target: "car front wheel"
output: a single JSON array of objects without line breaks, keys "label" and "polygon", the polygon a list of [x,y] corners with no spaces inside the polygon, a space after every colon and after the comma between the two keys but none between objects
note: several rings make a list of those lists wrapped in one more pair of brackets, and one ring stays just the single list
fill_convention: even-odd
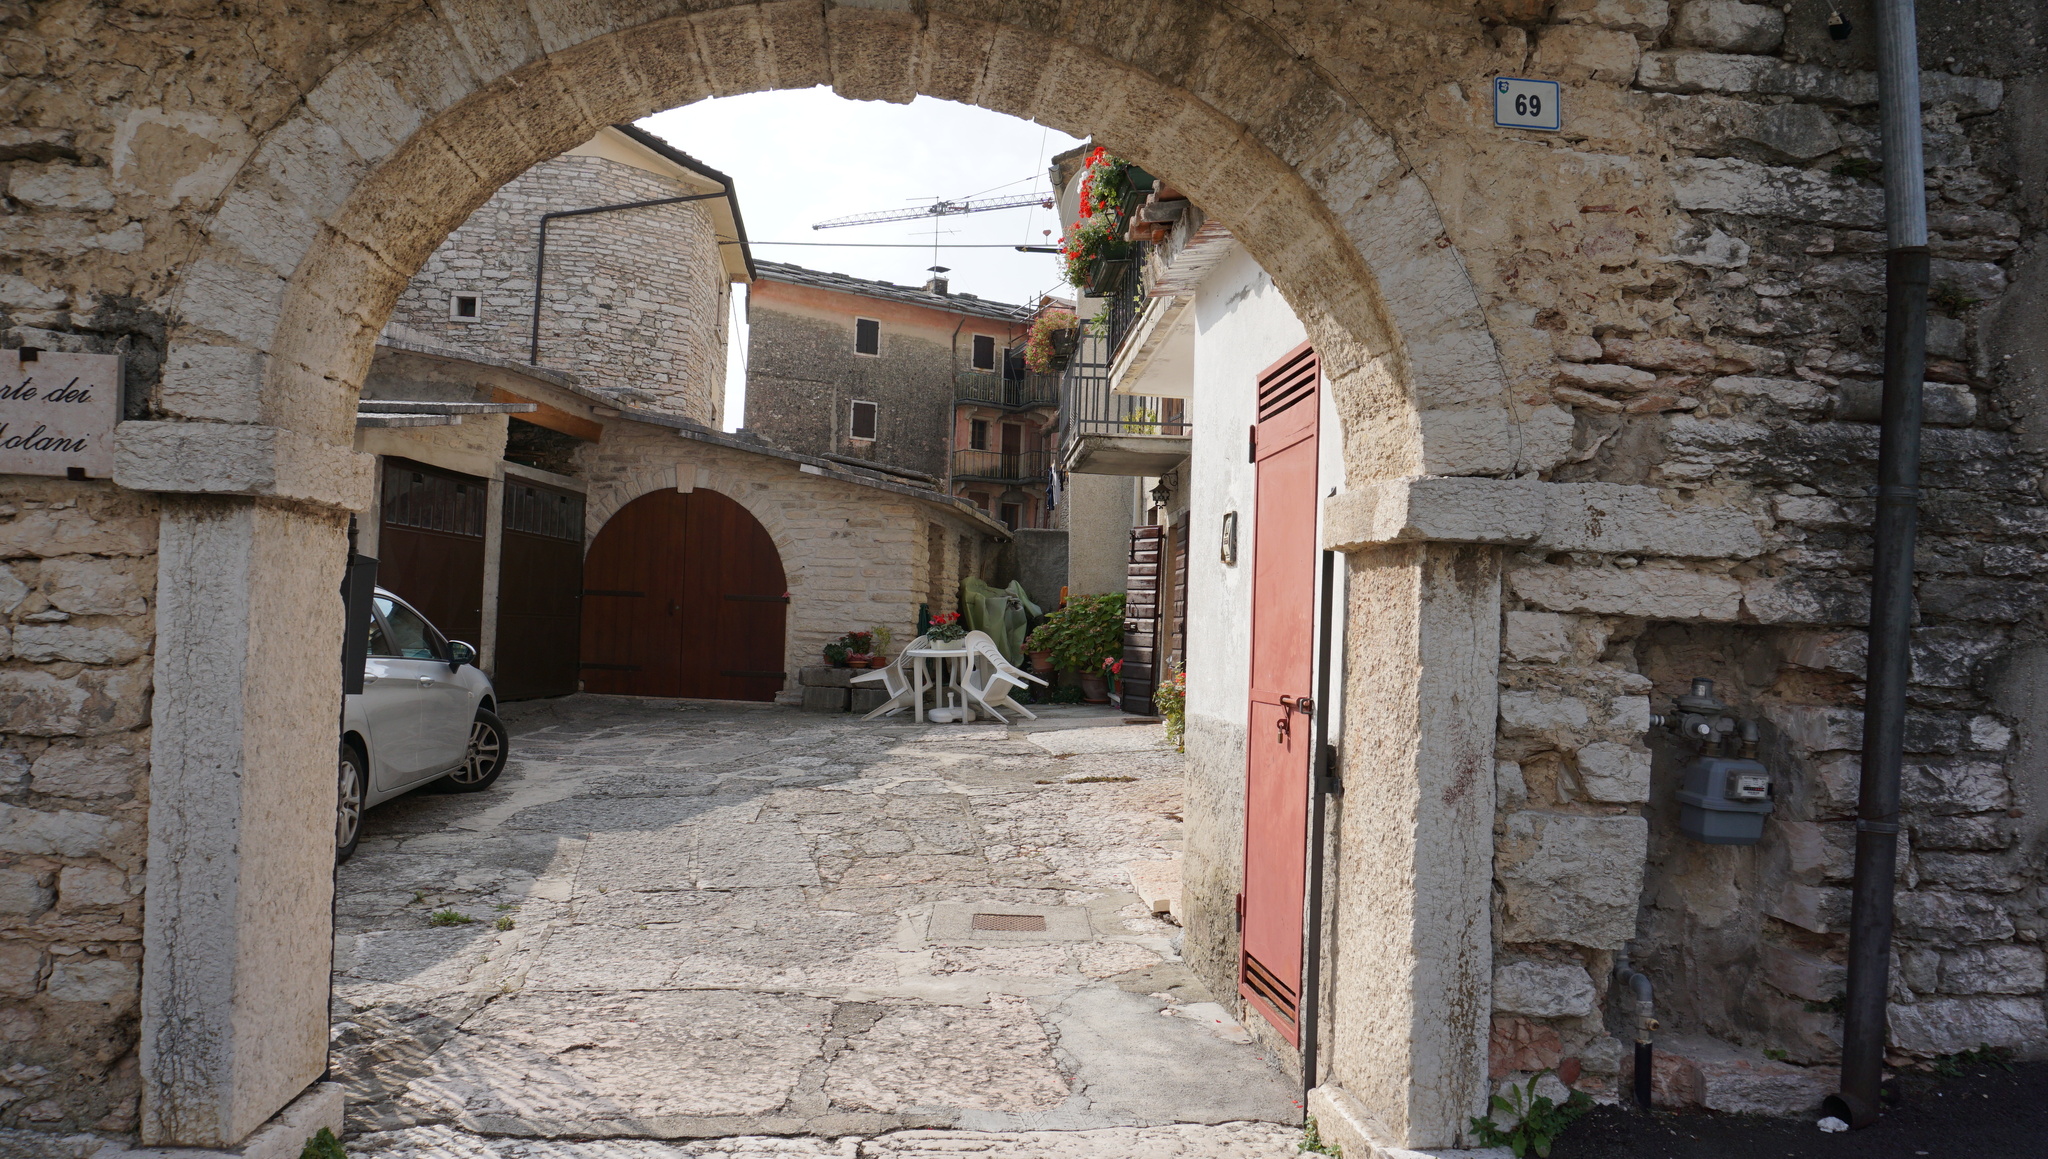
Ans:
[{"label": "car front wheel", "polygon": [[475,792],[489,788],[499,776],[510,753],[505,725],[497,715],[487,710],[479,709],[473,721],[463,763],[444,779],[448,787],[460,792]]},{"label": "car front wheel", "polygon": [[355,852],[361,836],[361,827],[365,806],[367,783],[362,757],[352,745],[344,742],[339,747],[335,864],[346,862]]}]

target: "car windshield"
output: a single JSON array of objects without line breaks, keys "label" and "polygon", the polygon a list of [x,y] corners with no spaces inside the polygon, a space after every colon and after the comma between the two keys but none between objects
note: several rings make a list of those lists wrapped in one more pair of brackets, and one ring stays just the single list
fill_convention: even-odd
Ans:
[{"label": "car windshield", "polygon": [[370,639],[371,654],[421,659],[435,659],[439,656],[433,642],[434,632],[423,618],[409,609],[387,598],[377,598],[374,603],[388,631],[380,631],[374,622]]}]

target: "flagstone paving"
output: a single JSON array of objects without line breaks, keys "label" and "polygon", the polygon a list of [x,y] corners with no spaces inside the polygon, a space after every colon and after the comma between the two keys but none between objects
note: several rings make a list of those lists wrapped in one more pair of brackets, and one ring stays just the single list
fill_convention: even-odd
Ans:
[{"label": "flagstone paving", "polygon": [[[771,706],[581,696],[507,707],[515,757],[498,785],[483,794],[418,793],[371,812],[359,854],[338,875],[334,1073],[348,1087],[350,1153],[382,1159],[429,1155],[591,1159],[717,1159],[722,1156],[1266,1157],[1296,1154],[1298,1089],[1181,965],[1178,930],[1133,895],[1127,864],[1178,852],[1184,765],[1153,725],[1128,725],[1104,710],[1056,707],[1018,725],[923,725],[822,717]],[[981,911],[1043,915],[1047,932],[976,931],[968,918]]]}]

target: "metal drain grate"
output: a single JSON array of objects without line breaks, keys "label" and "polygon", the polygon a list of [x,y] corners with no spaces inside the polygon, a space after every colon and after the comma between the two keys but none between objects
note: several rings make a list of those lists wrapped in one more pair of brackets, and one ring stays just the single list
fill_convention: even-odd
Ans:
[{"label": "metal drain grate", "polygon": [[971,928],[975,930],[1014,932],[1045,932],[1047,928],[1046,917],[1039,915],[975,913],[972,918]]}]

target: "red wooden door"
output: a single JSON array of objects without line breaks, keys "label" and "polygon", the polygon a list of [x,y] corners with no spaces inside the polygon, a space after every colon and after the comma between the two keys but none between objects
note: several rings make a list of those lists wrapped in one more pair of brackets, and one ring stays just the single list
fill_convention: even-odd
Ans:
[{"label": "red wooden door", "polygon": [[594,538],[584,564],[582,677],[586,691],[620,694],[770,701],[784,684],[783,657],[787,595],[779,554],[765,529],[738,502],[701,488],[688,494],[665,490],[644,495],[617,511]]},{"label": "red wooden door", "polygon": [[1296,701],[1313,696],[1319,382],[1319,361],[1306,344],[1264,372],[1259,379],[1259,421],[1253,434],[1256,487],[1253,556],[1250,700],[1248,717],[1245,870],[1242,910],[1241,994],[1292,1043],[1298,1043],[1297,1015],[1302,981],[1308,799],[1313,741],[1312,716],[1297,709]]}]

